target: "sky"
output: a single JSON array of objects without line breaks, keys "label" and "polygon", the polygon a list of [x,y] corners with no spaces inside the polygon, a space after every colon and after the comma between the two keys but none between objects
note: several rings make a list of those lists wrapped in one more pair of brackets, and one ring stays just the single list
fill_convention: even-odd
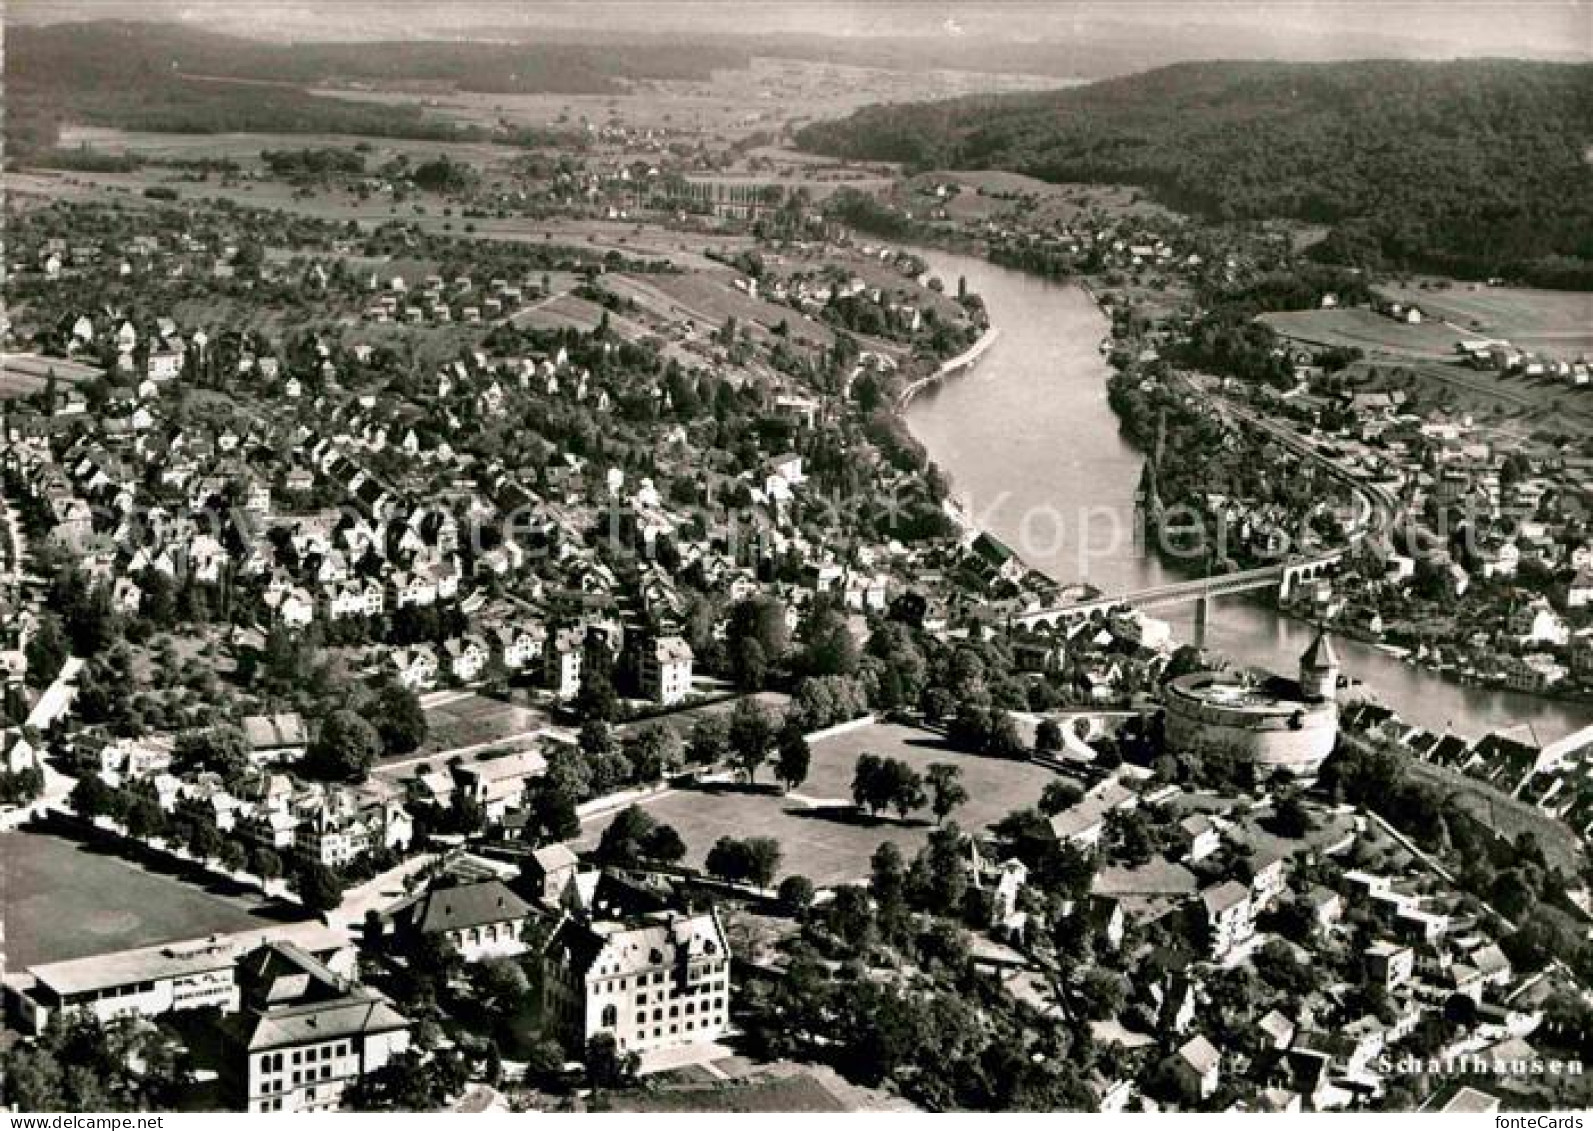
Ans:
[{"label": "sky", "polygon": [[522,0],[354,0],[315,3],[276,0],[8,0],[7,20],[38,22],[77,18],[180,19],[195,26],[272,38],[327,39],[438,37],[520,34],[535,28],[616,32],[799,33],[857,38],[885,36],[1003,42],[1076,42],[1102,32],[1138,28],[1162,34],[1177,26],[1232,33],[1237,41],[1278,43],[1281,55],[1311,49],[1337,54],[1336,47],[1432,57],[1523,53],[1570,58],[1593,58],[1593,0],[1268,0],[1264,3],[1208,0],[985,0],[959,3],[942,0]]}]

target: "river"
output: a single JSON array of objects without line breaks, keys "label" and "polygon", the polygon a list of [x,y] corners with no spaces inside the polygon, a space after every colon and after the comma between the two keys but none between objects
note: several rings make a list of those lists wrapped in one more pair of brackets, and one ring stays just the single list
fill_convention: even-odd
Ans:
[{"label": "river", "polygon": [[[930,268],[952,291],[960,275],[984,300],[992,323],[1002,333],[975,368],[922,390],[906,409],[907,425],[953,482],[953,495],[976,521],[1016,549],[1027,562],[1063,584],[1086,580],[1110,595],[1178,579],[1134,537],[1134,499],[1144,459],[1122,437],[1105,393],[1109,369],[1097,347],[1110,325],[1090,296],[1078,286],[1055,283],[966,256],[924,250]],[[1593,706],[1470,687],[1405,663],[1360,641],[1334,638],[1346,674],[1367,684],[1379,700],[1413,723],[1473,736],[1529,722],[1542,743],[1593,722]],[[1292,674],[1315,629],[1280,615],[1267,597],[1221,599],[1211,604],[1206,645],[1240,662]],[[1179,640],[1194,639],[1191,605],[1153,613],[1170,622]]]}]

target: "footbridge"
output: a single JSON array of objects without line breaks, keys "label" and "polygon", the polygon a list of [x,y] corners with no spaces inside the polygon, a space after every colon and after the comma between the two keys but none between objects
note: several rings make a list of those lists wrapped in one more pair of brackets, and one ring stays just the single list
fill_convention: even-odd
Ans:
[{"label": "footbridge", "polygon": [[1347,551],[1340,549],[1304,558],[1251,569],[1161,585],[1135,591],[1021,613],[1013,616],[1010,622],[1014,628],[1046,628],[1065,627],[1125,606],[1145,610],[1195,603],[1197,607],[1197,634],[1203,627],[1209,602],[1216,598],[1276,588],[1281,598],[1287,598],[1297,585],[1321,576],[1341,560]]}]

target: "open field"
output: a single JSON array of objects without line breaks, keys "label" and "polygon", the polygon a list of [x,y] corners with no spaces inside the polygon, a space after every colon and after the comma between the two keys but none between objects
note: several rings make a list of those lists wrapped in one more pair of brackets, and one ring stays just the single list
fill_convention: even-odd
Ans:
[{"label": "open field", "polygon": [[429,735],[418,754],[495,741],[547,725],[548,717],[545,712],[515,705],[477,694],[466,694],[459,697],[442,698],[425,709]]},{"label": "open field", "polygon": [[203,183],[176,181],[165,170],[149,169],[134,173],[93,173],[42,170],[8,173],[7,186],[17,207],[45,205],[55,201],[87,202],[113,200],[131,208],[165,205],[140,195],[151,184],[176,187],[180,200],[228,201],[236,205],[337,222],[354,221],[367,231],[393,221],[412,223],[422,231],[461,238],[588,248],[603,252],[616,251],[639,258],[665,259],[687,270],[724,270],[701,253],[705,248],[731,252],[751,247],[750,239],[734,235],[686,233],[624,221],[527,217],[463,219],[440,214],[447,205],[438,198],[415,199],[399,204],[377,197],[364,202],[346,191],[322,190],[302,194],[283,182],[261,181],[224,186],[215,181]]},{"label": "open field", "polygon": [[1478,284],[1457,284],[1440,289],[1417,286],[1380,285],[1377,290],[1388,297],[1419,304],[1429,316],[1440,318],[1474,336],[1506,338],[1519,347],[1567,359],[1593,350],[1593,293],[1485,286]]},{"label": "open field", "polygon": [[[632,130],[708,135],[725,143],[744,140],[810,117],[837,117],[872,103],[953,97],[960,94],[1049,89],[1069,84],[1054,77],[951,71],[919,72],[895,71],[796,59],[754,57],[746,68],[718,70],[707,80],[636,80],[627,92],[580,95],[560,93],[478,93],[455,91],[425,96],[427,113],[461,123],[491,127],[502,121],[521,126],[581,129],[588,126],[622,125]],[[414,92],[354,90],[335,87],[316,87],[314,94],[343,99],[394,104],[420,101]]]},{"label": "open field", "polygon": [[47,961],[61,961],[129,948],[247,929],[281,921],[276,909],[264,907],[241,890],[227,891],[220,880],[202,886],[185,882],[160,866],[142,866],[111,853],[108,849],[51,832],[29,830],[0,834],[0,904],[4,913],[7,968],[15,969]]},{"label": "open field", "polygon": [[1069,223],[1093,211],[1103,211],[1119,218],[1134,218],[1150,223],[1163,223],[1177,218],[1175,213],[1150,199],[1147,193],[1130,186],[1068,182],[1050,183],[1018,173],[995,170],[937,170],[911,179],[905,184],[916,193],[930,191],[943,182],[962,186],[962,191],[935,203],[944,208],[948,218],[957,221],[989,219],[1004,215],[1022,215],[1026,224],[1041,226],[1054,222]]},{"label": "open field", "polygon": [[65,125],[61,129],[60,146],[71,150],[84,146],[100,152],[133,155],[155,161],[230,160],[246,168],[262,167],[261,150],[281,150],[367,147],[362,152],[367,169],[374,169],[402,154],[419,163],[443,155],[481,167],[509,163],[521,151],[492,143],[369,137],[343,134],[261,133],[187,134],[126,130],[88,125]]},{"label": "open field", "polygon": [[104,374],[100,368],[63,358],[46,357],[35,354],[7,354],[0,358],[0,401],[25,397],[41,391],[46,387],[52,373],[61,387],[90,380]]},{"label": "open field", "polygon": [[1267,313],[1259,318],[1285,337],[1316,346],[1358,348],[1368,353],[1430,360],[1454,357],[1456,344],[1463,335],[1455,329],[1429,320],[1417,325],[1408,325],[1368,310],[1356,309],[1336,309]]},{"label": "open field", "polygon": [[733,317],[743,326],[770,329],[784,321],[796,337],[812,341],[827,349],[833,342],[834,335],[830,329],[791,308],[750,296],[732,286],[733,274],[722,269],[716,272],[697,272],[679,275],[627,275],[605,278],[604,284],[616,293],[632,299],[656,316],[677,322],[689,319],[702,329],[717,328]]},{"label": "open field", "polygon": [[1051,771],[1033,763],[968,754],[949,747],[937,733],[906,726],[880,723],[814,742],[810,775],[799,791],[810,798],[849,799],[855,763],[860,754],[871,753],[904,761],[921,775],[931,763],[946,762],[959,766],[970,801],[954,815],[959,824],[969,829],[984,827],[1016,809],[1037,803],[1043,787],[1057,776]]},{"label": "open field", "polygon": [[[988,758],[952,751],[936,733],[883,723],[814,742],[810,776],[793,797],[779,796],[771,786],[708,785],[673,791],[645,804],[648,813],[675,828],[688,846],[687,863],[701,868],[709,849],[719,837],[773,836],[785,850],[780,875],[803,874],[822,886],[866,878],[870,857],[882,841],[892,841],[909,857],[918,851],[933,826],[926,810],[907,823],[858,817],[850,803],[850,786],[857,756],[865,751],[900,759],[922,773],[932,761],[959,765],[971,800],[953,815],[965,829],[982,828],[1018,808],[1034,804],[1053,772],[1031,763]],[[612,817],[605,815],[586,824],[576,847],[593,848]]]}]

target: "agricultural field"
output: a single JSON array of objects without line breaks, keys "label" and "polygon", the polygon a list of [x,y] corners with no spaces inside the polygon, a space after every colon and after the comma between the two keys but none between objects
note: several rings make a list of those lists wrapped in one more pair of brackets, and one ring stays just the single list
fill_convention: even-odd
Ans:
[{"label": "agricultural field", "polygon": [[544,727],[550,721],[546,712],[512,704],[477,694],[444,692],[422,699],[428,725],[428,735],[420,753],[438,752],[499,741]]},{"label": "agricultural field", "polygon": [[1067,182],[1051,183],[1017,173],[995,170],[939,170],[918,176],[904,184],[915,193],[920,206],[940,183],[960,185],[963,191],[934,202],[944,210],[951,221],[975,221],[1021,215],[1024,225],[1040,228],[1053,223],[1069,224],[1088,214],[1099,211],[1120,219],[1130,219],[1153,224],[1178,220],[1177,214],[1152,200],[1144,191],[1129,186]]},{"label": "agricultural field", "polygon": [[128,130],[84,125],[68,125],[61,128],[60,146],[65,149],[84,147],[104,153],[132,155],[153,161],[231,161],[247,169],[264,169],[260,151],[332,148],[351,149],[360,145],[367,169],[374,169],[401,155],[418,164],[445,154],[451,159],[483,167],[508,164],[520,151],[484,142],[455,142],[415,139],[400,139],[341,134],[265,133],[183,134]]},{"label": "agricultural field", "polygon": [[43,357],[33,354],[15,354],[7,353],[0,357],[0,402],[32,395],[41,391],[46,387],[52,373],[62,388],[90,380],[104,374],[100,368],[61,358]]},{"label": "agricultural field", "polygon": [[1429,316],[1442,319],[1472,336],[1507,339],[1520,348],[1553,357],[1570,359],[1593,352],[1593,293],[1485,286],[1480,284],[1456,284],[1439,287],[1431,285],[1379,286],[1378,291],[1390,298],[1417,303]]},{"label": "agricultural field", "polygon": [[[451,91],[423,99],[429,114],[465,125],[492,127],[503,121],[515,126],[567,129],[618,126],[644,133],[703,134],[707,140],[726,145],[780,130],[811,117],[839,117],[868,104],[1002,91],[1040,90],[1065,85],[1061,80],[1040,76],[962,72],[910,73],[804,60],[759,58],[745,68],[718,70],[707,80],[636,80],[625,94],[522,94]],[[349,100],[395,104],[416,102],[415,93],[317,87],[310,93]]]},{"label": "agricultural field", "polygon": [[1465,334],[1431,319],[1416,325],[1402,323],[1368,310],[1357,308],[1266,313],[1259,318],[1283,336],[1313,346],[1355,348],[1372,355],[1390,356],[1419,360],[1436,360],[1454,358],[1456,345]]},{"label": "agricultural field", "polygon": [[[881,723],[815,741],[809,779],[791,796],[780,796],[771,785],[710,784],[663,794],[644,805],[655,819],[674,827],[688,846],[687,862],[700,867],[718,837],[772,836],[780,842],[784,854],[780,875],[803,874],[821,886],[862,879],[868,875],[870,858],[882,841],[892,841],[909,857],[917,852],[934,826],[927,809],[906,821],[861,817],[851,808],[851,783],[857,756],[868,752],[905,761],[921,774],[934,761],[957,764],[971,799],[953,817],[965,829],[983,828],[1014,810],[1035,804],[1053,772],[1032,763],[983,757],[951,750],[937,733]],[[576,848],[593,848],[613,815],[604,815],[585,824]]]},{"label": "agricultural field", "polygon": [[51,832],[27,830],[0,834],[0,908],[4,912],[6,961],[12,969],[219,933],[236,932],[281,921],[281,909],[260,902],[243,889],[234,890],[215,878],[188,880],[177,873],[177,864],[136,864],[94,843],[85,843]]}]

